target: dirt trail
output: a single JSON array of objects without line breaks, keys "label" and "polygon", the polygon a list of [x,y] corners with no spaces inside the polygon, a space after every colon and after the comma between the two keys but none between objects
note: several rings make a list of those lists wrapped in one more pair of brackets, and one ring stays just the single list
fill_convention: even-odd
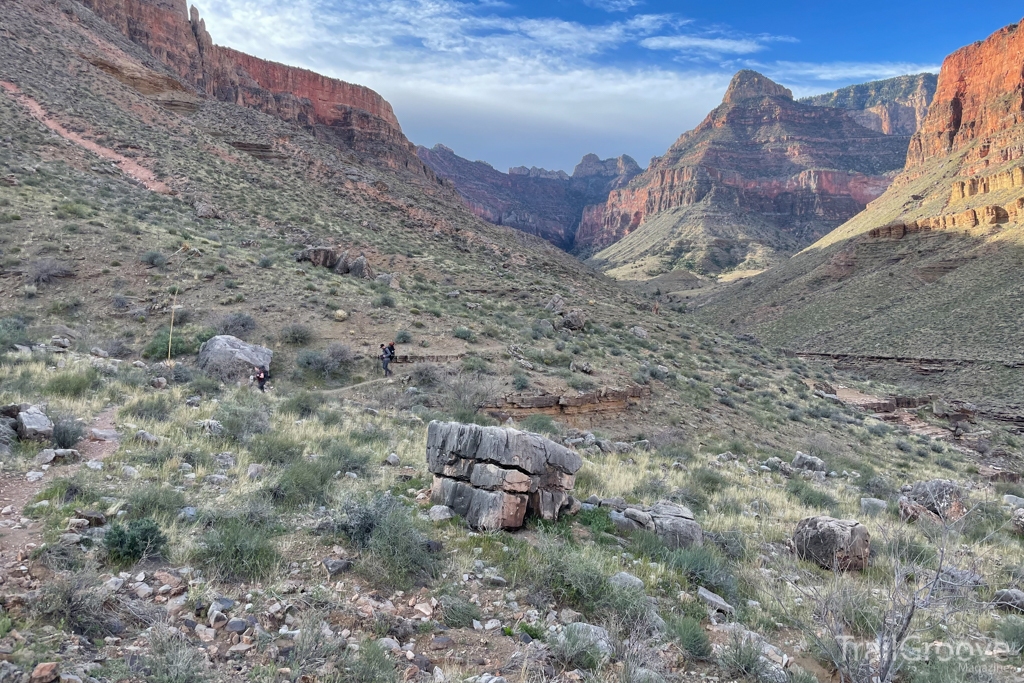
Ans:
[{"label": "dirt trail", "polygon": [[0,88],[7,91],[12,97],[36,119],[48,128],[62,137],[95,154],[106,160],[113,162],[127,175],[143,184],[149,190],[164,194],[171,194],[170,188],[164,183],[158,180],[153,172],[136,161],[111,150],[68,130],[59,123],[51,119],[48,113],[37,101],[25,94],[15,85],[6,81],[0,81]]},{"label": "dirt trail", "polygon": [[[0,475],[0,509],[11,506],[14,513],[0,517],[0,521],[15,523],[14,527],[0,527],[0,578],[9,569],[23,559],[42,542],[42,528],[40,522],[17,523],[22,517],[23,509],[37,494],[48,486],[53,480],[71,476],[80,470],[88,460],[103,460],[117,449],[118,443],[114,441],[95,441],[87,438],[76,446],[81,455],[81,460],[66,466],[60,465],[51,466],[40,481],[28,483],[23,474],[11,473]],[[109,408],[95,417],[88,429],[113,430],[116,408]]]}]

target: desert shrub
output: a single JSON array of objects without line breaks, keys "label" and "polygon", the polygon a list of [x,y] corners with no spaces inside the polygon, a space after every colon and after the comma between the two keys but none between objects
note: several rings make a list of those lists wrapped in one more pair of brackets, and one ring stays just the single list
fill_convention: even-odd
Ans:
[{"label": "desert shrub", "polygon": [[421,363],[413,366],[410,371],[410,378],[413,385],[419,387],[432,387],[438,385],[442,379],[442,369],[435,364],[427,363]]},{"label": "desert shrub", "polygon": [[306,325],[297,323],[284,326],[279,333],[280,339],[283,343],[302,346],[308,344],[313,340],[314,336],[313,329]]},{"label": "desert shrub", "polygon": [[103,543],[107,551],[107,558],[110,563],[120,566],[129,566],[144,558],[160,555],[167,543],[167,538],[163,533],[156,521],[151,518],[134,519],[126,524],[115,523],[104,536]]},{"label": "desert shrub", "polygon": [[167,378],[171,383],[178,384],[186,384],[192,381],[194,376],[193,370],[188,366],[182,363],[175,363],[172,367]]},{"label": "desert shrub", "polygon": [[258,262],[258,266],[264,269],[268,269],[272,267],[274,263],[274,261],[271,257],[267,256],[262,256]]},{"label": "desert shrub", "polygon": [[129,357],[134,353],[134,349],[123,340],[116,338],[112,338],[103,343],[102,348],[113,358],[123,359]]},{"label": "desert shrub", "polygon": [[142,351],[142,356],[148,358],[167,358],[168,354],[172,357],[196,354],[203,343],[216,334],[214,330],[205,328],[197,330],[186,327],[180,328],[175,328],[172,335],[169,327],[161,327]]},{"label": "desert shrub", "polygon": [[304,370],[327,379],[331,377],[345,377],[349,372],[356,356],[349,347],[342,344],[331,344],[325,351],[306,350],[300,351],[296,359],[296,365]]},{"label": "desert shrub", "polygon": [[712,546],[692,546],[671,551],[666,558],[666,565],[684,575],[690,583],[696,586],[703,586],[726,597],[730,597],[736,594],[736,580],[730,568],[730,564],[718,549]]},{"label": "desert shrub", "polygon": [[227,435],[239,443],[248,443],[255,435],[270,432],[270,418],[271,412],[269,407],[258,395],[245,391],[236,392],[232,399],[222,401],[218,406],[213,418],[221,423]]},{"label": "desert shrub", "polygon": [[89,218],[93,212],[91,207],[84,203],[69,201],[59,203],[55,208],[55,215],[59,218],[64,219],[77,218],[82,219]]},{"label": "desert shrub", "polygon": [[807,481],[802,479],[792,479],[787,483],[786,490],[802,504],[807,507],[821,510],[836,511],[839,506],[839,502],[830,494],[815,487]]},{"label": "desert shrub", "polygon": [[124,406],[121,410],[121,415],[141,420],[164,421],[168,420],[174,408],[172,400],[165,394],[150,394],[137,399]]},{"label": "desert shrub", "polygon": [[372,304],[374,307],[381,308],[394,308],[396,304],[396,301],[390,293],[382,293],[373,299]]},{"label": "desert shrub", "polygon": [[157,518],[164,519],[173,519],[181,509],[187,505],[185,496],[182,492],[170,487],[152,486],[143,486],[132,491],[127,498],[128,514],[131,519]]},{"label": "desert shrub", "polygon": [[996,628],[996,633],[1000,639],[1008,645],[1014,653],[1020,653],[1024,648],[1024,619],[1014,616],[1009,616],[1000,622]]},{"label": "desert shrub", "polygon": [[204,535],[195,553],[194,559],[212,573],[224,579],[255,581],[270,577],[276,570],[281,560],[278,550],[270,537],[264,533],[253,533],[253,527],[242,519],[227,519]]},{"label": "desert shrub", "polygon": [[85,436],[86,430],[82,422],[72,415],[62,414],[57,417],[54,421],[53,438],[53,444],[55,448],[72,448]]},{"label": "desert shrub", "polygon": [[728,642],[721,650],[718,663],[725,675],[731,678],[748,678],[759,683],[766,678],[768,667],[762,656],[762,647],[754,638],[741,636],[738,632],[733,632]]},{"label": "desert shrub", "polygon": [[605,658],[598,643],[587,633],[570,628],[548,646],[551,658],[563,671],[571,671],[575,670],[590,671],[598,668]]},{"label": "desert shrub", "polygon": [[344,650],[345,644],[333,636],[328,634],[327,625],[319,614],[309,614],[304,617],[304,622],[309,623],[301,631],[288,658],[288,664],[296,680],[313,678],[310,673],[322,667],[329,662],[346,659]]},{"label": "desert shrub", "polygon": [[57,279],[70,277],[74,275],[74,270],[71,265],[52,259],[43,259],[34,262],[29,266],[27,278],[29,283],[33,285],[47,284]]},{"label": "desert shrub", "polygon": [[440,615],[442,622],[451,628],[472,628],[472,621],[481,619],[481,611],[478,606],[460,597],[447,595],[442,597],[440,601],[441,606]]},{"label": "desert shrub", "polygon": [[365,500],[350,500],[341,505],[341,520],[337,526],[337,530],[346,536],[358,547],[366,547],[379,520],[401,504],[399,500],[389,494],[385,493]]},{"label": "desert shrub", "polygon": [[256,328],[256,321],[250,314],[239,312],[234,312],[219,319],[216,324],[217,334],[233,336],[242,339],[246,339]]},{"label": "desert shrub", "polygon": [[728,481],[722,474],[710,468],[703,467],[693,470],[691,476],[691,485],[697,488],[708,495],[712,495],[724,489]]},{"label": "desert shrub", "polygon": [[100,386],[101,380],[99,373],[92,367],[83,372],[66,371],[53,376],[43,387],[44,393],[69,398],[81,398],[87,393],[94,390]]},{"label": "desert shrub", "polygon": [[561,428],[550,415],[538,413],[528,416],[521,421],[520,425],[524,430],[534,432],[546,434],[560,434]]},{"label": "desert shrub", "polygon": [[155,250],[151,250],[144,253],[140,258],[140,262],[150,266],[161,267],[167,264],[167,258],[159,251]]},{"label": "desert shrub", "polygon": [[453,337],[463,340],[467,341],[471,341],[474,337],[473,333],[469,328],[462,326],[455,328],[452,333]]},{"label": "desert shrub", "polygon": [[667,634],[678,643],[680,647],[689,657],[700,660],[709,658],[712,653],[711,643],[706,631],[698,620],[690,616],[672,616],[667,621]]},{"label": "desert shrub", "polygon": [[68,630],[74,633],[92,638],[100,638],[115,634],[117,627],[117,623],[105,608],[105,595],[96,576],[90,572],[59,572],[41,585],[36,599],[29,602],[32,615],[41,620]]},{"label": "desert shrub", "polygon": [[248,448],[253,458],[260,462],[281,465],[292,463],[300,459],[304,452],[305,448],[303,443],[285,434],[274,432],[255,435],[249,443]]},{"label": "desert shrub", "polygon": [[398,679],[395,667],[388,653],[375,641],[367,641],[362,644],[354,659],[350,662],[345,679],[345,683],[396,683]]},{"label": "desert shrub", "polygon": [[529,377],[523,373],[517,373],[513,375],[512,384],[513,388],[519,391],[527,389],[530,385]]},{"label": "desert shrub", "polygon": [[282,412],[298,416],[301,418],[308,418],[314,416],[324,402],[323,398],[316,394],[306,391],[298,391],[285,400],[281,402],[279,408]]},{"label": "desert shrub", "polygon": [[156,627],[150,632],[148,653],[142,660],[147,671],[146,680],[152,683],[197,683],[208,680],[205,655],[178,632],[173,632],[165,627]]},{"label": "desert shrub", "polygon": [[445,411],[455,420],[465,422],[474,422],[478,420],[476,413],[481,406],[491,401],[501,392],[497,384],[486,377],[474,376],[460,374],[453,377],[447,377],[441,396],[441,404]]},{"label": "desert shrub", "polygon": [[402,506],[393,508],[377,522],[370,536],[363,558],[362,567],[364,572],[383,588],[407,590],[416,582],[431,578],[439,568],[439,557],[427,547],[427,539],[420,531],[415,519],[409,510]]},{"label": "desert shrub", "polygon": [[275,504],[287,508],[294,508],[308,504],[322,505],[328,502],[331,488],[335,480],[335,475],[340,471],[332,459],[321,457],[313,459],[302,459],[292,462],[279,473],[273,482],[267,485],[266,491]]},{"label": "desert shrub", "polygon": [[413,338],[412,334],[407,330],[398,330],[395,335],[394,340],[396,343],[400,343],[402,344],[411,342]]},{"label": "desert shrub", "polygon": [[16,317],[8,317],[4,318],[0,318],[0,354],[12,348],[16,345],[27,345],[29,342],[26,331],[26,326],[23,319]]}]

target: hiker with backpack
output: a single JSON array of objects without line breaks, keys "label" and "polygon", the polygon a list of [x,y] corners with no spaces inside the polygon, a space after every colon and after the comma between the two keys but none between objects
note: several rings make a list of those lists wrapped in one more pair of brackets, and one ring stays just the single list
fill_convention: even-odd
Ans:
[{"label": "hiker with backpack", "polygon": [[268,377],[268,371],[266,368],[261,366],[262,367],[254,367],[253,372],[253,377],[261,393],[265,393],[265,387]]},{"label": "hiker with backpack", "polygon": [[380,344],[381,352],[380,357],[385,377],[389,377],[393,374],[388,367],[394,359],[395,352],[393,341],[387,348],[384,344]]}]

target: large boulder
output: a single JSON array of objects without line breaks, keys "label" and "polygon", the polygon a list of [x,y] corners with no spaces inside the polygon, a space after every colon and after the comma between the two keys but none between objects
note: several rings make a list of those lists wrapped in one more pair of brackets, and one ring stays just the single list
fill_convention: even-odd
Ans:
[{"label": "large boulder", "polygon": [[54,426],[52,422],[39,406],[28,406],[19,412],[17,416],[17,431],[21,440],[39,440],[46,441],[52,439]]},{"label": "large boulder", "polygon": [[270,367],[274,352],[264,347],[247,343],[235,337],[227,335],[218,335],[205,342],[200,348],[198,362],[199,367],[207,373],[224,381],[238,380],[249,375],[254,367]]},{"label": "large boulder", "polygon": [[675,549],[693,546],[701,546],[703,542],[703,529],[695,520],[694,515],[687,507],[667,501],[659,501],[652,506],[649,512],[654,525],[654,530],[660,540],[670,548]]},{"label": "large boulder", "polygon": [[580,309],[572,309],[564,314],[562,321],[562,326],[567,329],[574,330],[583,330],[587,320],[584,311]]},{"label": "large boulder", "polygon": [[961,487],[953,481],[941,479],[915,482],[907,494],[910,501],[919,505],[938,516],[942,520],[949,522],[956,521],[962,518],[967,512],[967,505]]},{"label": "large boulder", "polygon": [[348,273],[355,277],[370,280],[374,279],[374,272],[368,261],[364,255],[360,255],[349,263],[348,268]]},{"label": "large boulder", "polygon": [[576,473],[583,464],[578,454],[539,435],[504,428],[433,421],[428,427],[426,454],[428,469],[435,475],[432,496],[434,503],[450,507],[473,527],[485,529],[514,529],[520,527],[528,511],[544,519],[555,520],[564,512],[575,510],[576,502],[569,493],[574,486]]},{"label": "large boulder", "polygon": [[309,247],[300,252],[296,257],[297,262],[309,261],[316,266],[332,269],[336,267],[340,260],[342,255],[338,250],[329,247],[319,246],[317,247]]},{"label": "large boulder", "polygon": [[870,535],[866,527],[854,520],[841,520],[826,516],[816,516],[802,519],[796,527],[793,539],[797,555],[801,559],[811,561],[826,569],[851,570],[861,570],[867,567],[870,556]]},{"label": "large boulder", "polygon": [[826,463],[821,459],[798,451],[795,456],[792,462],[792,468],[820,472],[826,472],[827,468]]}]

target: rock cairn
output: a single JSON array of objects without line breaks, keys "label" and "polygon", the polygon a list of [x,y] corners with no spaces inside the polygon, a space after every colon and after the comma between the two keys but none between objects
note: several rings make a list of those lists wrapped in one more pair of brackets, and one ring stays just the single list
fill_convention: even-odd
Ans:
[{"label": "rock cairn", "polygon": [[429,469],[434,475],[432,498],[434,503],[450,507],[473,527],[481,529],[515,529],[521,527],[527,513],[554,521],[564,512],[579,506],[570,494],[575,482],[575,475],[582,465],[582,458],[573,451],[536,434],[503,428],[433,421],[428,426],[426,454]]}]

